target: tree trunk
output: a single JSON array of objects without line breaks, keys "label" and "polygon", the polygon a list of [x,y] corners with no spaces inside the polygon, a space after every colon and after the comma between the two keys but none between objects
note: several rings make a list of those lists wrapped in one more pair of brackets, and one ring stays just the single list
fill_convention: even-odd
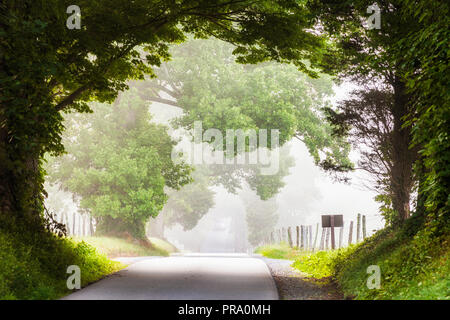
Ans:
[{"label": "tree trunk", "polygon": [[392,146],[392,159],[391,182],[392,201],[393,209],[398,213],[398,223],[401,224],[410,216],[410,195],[413,185],[413,165],[417,157],[417,148],[410,148],[411,140],[411,132],[410,127],[403,127],[405,117],[409,114],[408,99],[404,83],[400,79],[396,77],[393,84],[394,92],[394,104],[392,109],[393,121]]},{"label": "tree trunk", "polygon": [[44,231],[45,227],[42,218],[43,208],[43,179],[41,171],[39,156],[33,156],[33,152],[29,152],[26,156],[17,156],[11,157],[12,151],[12,146],[7,143],[8,136],[3,127],[0,131],[0,226],[9,229],[19,225],[25,225],[30,232]]}]

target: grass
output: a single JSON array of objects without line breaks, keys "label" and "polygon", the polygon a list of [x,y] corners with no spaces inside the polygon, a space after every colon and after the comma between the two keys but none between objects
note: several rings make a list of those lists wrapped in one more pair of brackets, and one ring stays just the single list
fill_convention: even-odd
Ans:
[{"label": "grass", "polygon": [[305,254],[300,257],[296,257],[295,261],[292,266],[297,269],[301,271],[311,277],[319,279],[332,276],[336,259],[342,255],[347,254],[352,247],[329,251],[317,251],[319,252]]},{"label": "grass", "polygon": [[73,265],[79,266],[81,271],[81,285],[85,286],[123,268],[123,264],[110,260],[90,245],[82,241],[75,241],[69,238],[59,238],[49,233],[34,234],[21,232],[17,229],[13,232],[0,230],[0,300],[29,299],[56,299],[66,295],[72,291],[67,289],[66,282],[68,277],[67,270],[68,266]]},{"label": "grass", "polygon": [[159,238],[150,237],[149,239],[152,244],[156,247],[161,249],[164,250],[169,253],[173,253],[178,252],[178,250],[175,246],[168,242]]},{"label": "grass", "polygon": [[274,259],[280,259],[293,260],[302,255],[306,254],[306,253],[295,248],[291,248],[287,243],[283,242],[281,244],[275,245],[266,245],[258,247],[255,252],[261,254],[266,257]]},{"label": "grass", "polygon": [[[449,237],[434,238],[427,230],[420,231],[412,238],[403,237],[400,232],[385,230],[376,234],[362,243],[351,247],[333,251],[323,252],[298,257],[292,266],[314,278],[327,277],[331,276],[339,285],[345,296],[360,299],[390,299],[395,300],[434,299],[450,299],[450,260]],[[369,289],[366,283],[370,274],[367,273],[367,268],[371,265],[376,265],[380,267],[381,275],[381,287],[377,289]]]},{"label": "grass", "polygon": [[176,252],[176,248],[166,241],[156,238],[151,238],[149,239],[153,246],[154,247],[147,247],[135,242],[123,239],[111,237],[81,237],[76,239],[79,241],[83,241],[97,248],[102,253],[110,258],[121,257],[146,256],[168,256],[171,252]]},{"label": "grass", "polygon": [[[347,298],[362,299],[423,300],[450,300],[450,237],[448,232],[443,232],[439,235],[434,234],[432,228],[424,228],[412,235],[407,235],[404,230],[383,229],[360,244],[332,251],[321,251],[313,253],[307,253],[292,249],[285,244],[259,247],[256,251],[267,257],[278,259],[295,259],[292,266],[309,276],[311,280],[318,279],[333,279]],[[380,266],[381,276],[381,287],[377,289],[368,289],[367,282],[370,275],[366,269],[372,265]]]},{"label": "grass", "polygon": [[122,263],[110,260],[107,256],[167,255],[177,249],[170,244],[160,239],[150,238],[154,248],[145,247],[122,239],[102,237],[70,238],[60,238],[49,232],[34,233],[25,231],[18,227],[7,230],[0,229],[0,300],[35,300],[58,299],[72,292],[65,285],[68,277],[67,268],[71,265],[76,265],[80,267],[81,273],[81,286],[83,287],[125,267]]}]

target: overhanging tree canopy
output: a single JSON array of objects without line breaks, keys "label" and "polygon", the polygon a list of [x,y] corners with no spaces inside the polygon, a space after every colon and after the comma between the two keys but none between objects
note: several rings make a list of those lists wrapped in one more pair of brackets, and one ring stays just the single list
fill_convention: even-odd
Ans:
[{"label": "overhanging tree canopy", "polygon": [[321,79],[313,79],[298,71],[294,66],[268,62],[256,65],[245,65],[236,63],[233,53],[236,49],[233,45],[216,40],[191,40],[184,44],[172,48],[173,60],[156,69],[157,78],[151,81],[146,81],[137,83],[143,98],[180,107],[184,113],[175,123],[187,129],[193,129],[195,121],[201,120],[204,131],[210,128],[220,129],[224,138],[222,148],[226,150],[226,129],[253,129],[280,130],[280,145],[295,137],[304,142],[317,164],[322,163],[348,168],[353,167],[348,159],[349,146],[339,137],[333,136],[331,127],[323,121],[321,109],[328,104],[327,100],[333,93],[331,79],[323,75]]},{"label": "overhanging tree canopy", "polygon": [[[77,3],[81,10],[81,29],[67,29],[66,24],[66,9],[72,2],[55,0],[27,0],[18,2],[7,2],[1,7],[0,52],[0,79],[2,90],[0,101],[0,209],[8,220],[31,221],[30,225],[40,228],[43,198],[43,173],[41,169],[42,159],[45,153],[59,154],[64,150],[61,143],[62,119],[61,112],[89,111],[88,101],[112,102],[129,79],[142,79],[145,74],[153,74],[152,68],[168,58],[168,44],[183,42],[189,33],[201,38],[214,37],[236,44],[237,48],[234,53],[241,62],[252,63],[268,60],[292,62],[302,71],[313,73],[304,63],[305,59],[316,61],[324,39],[311,31],[312,22],[305,6],[294,0],[279,1],[211,0],[130,1],[126,0],[106,0],[94,1],[82,0]],[[143,48],[145,52],[137,51],[138,47]]]}]

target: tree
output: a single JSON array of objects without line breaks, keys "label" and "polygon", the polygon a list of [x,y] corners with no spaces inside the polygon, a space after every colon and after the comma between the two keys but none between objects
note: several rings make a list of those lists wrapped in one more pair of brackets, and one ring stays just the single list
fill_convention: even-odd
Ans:
[{"label": "tree", "polygon": [[413,17],[415,28],[410,28],[407,36],[396,43],[394,48],[397,55],[403,62],[400,66],[402,72],[407,80],[406,84],[412,99],[413,111],[405,124],[412,128],[413,140],[413,146],[421,146],[419,160],[416,164],[416,172],[419,182],[417,212],[421,217],[426,217],[433,226],[431,230],[438,234],[448,234],[450,227],[449,219],[450,205],[448,196],[450,188],[450,152],[449,131],[450,123],[449,92],[448,88],[450,81],[448,53],[448,41],[450,37],[449,22],[450,4],[446,1],[420,2],[405,0],[402,7],[404,15]]},{"label": "tree", "polygon": [[407,89],[407,79],[401,68],[402,64],[408,63],[408,59],[399,55],[395,48],[395,44],[403,40],[411,30],[417,30],[415,18],[412,14],[405,14],[403,1],[395,1],[383,2],[379,4],[381,15],[381,28],[368,28],[363,25],[362,20],[368,16],[367,12],[368,6],[367,1],[359,1],[343,2],[314,0],[309,2],[309,8],[328,34],[334,45],[329,48],[328,58],[322,60],[323,66],[328,72],[338,74],[344,78],[382,83],[390,87],[393,99],[390,111],[392,115],[392,150],[390,154],[392,163],[390,185],[393,208],[398,216],[397,220],[401,225],[410,215],[410,185],[414,178],[413,171],[413,165],[417,157],[417,148],[410,148],[412,140],[411,126],[405,126],[405,118],[413,113],[413,102],[411,94]]},{"label": "tree", "polygon": [[201,168],[197,168],[192,175],[193,182],[183,187],[179,190],[172,190],[168,192],[169,198],[161,213],[164,222],[164,226],[172,226],[179,223],[183,228],[183,230],[191,230],[196,226],[198,222],[214,205],[214,193],[210,188],[210,184],[209,177],[202,172]]},{"label": "tree", "polygon": [[80,206],[91,213],[98,220],[96,233],[124,237],[130,236],[137,239],[145,239],[145,224],[149,218],[158,215],[167,200],[167,195],[164,191],[165,186],[177,189],[190,182],[190,167],[184,164],[174,164],[171,159],[171,151],[175,143],[168,134],[164,126],[151,123],[147,105],[136,94],[134,89],[119,96],[112,106],[97,103],[92,105],[93,114],[75,114],[67,118],[65,125],[67,129],[63,141],[66,147],[68,154],[53,160],[49,169],[51,180],[62,184],[63,187],[80,198]]},{"label": "tree", "polygon": [[157,79],[137,84],[147,99],[183,108],[184,115],[175,124],[187,129],[193,129],[195,121],[202,120],[203,132],[210,128],[220,129],[224,138],[223,145],[216,146],[226,150],[226,129],[242,129],[267,130],[276,129],[280,130],[280,145],[294,137],[303,140],[317,164],[323,161],[346,167],[352,167],[347,157],[349,150],[348,145],[338,138],[331,135],[331,127],[322,121],[320,109],[327,104],[326,98],[332,95],[332,81],[325,76],[319,79],[313,79],[301,73],[293,66],[274,63],[265,63],[257,65],[244,65],[237,63],[233,57],[233,52],[237,50],[235,46],[212,39],[210,40],[193,40],[172,49],[173,60],[156,69]]},{"label": "tree", "polygon": [[275,198],[272,198],[268,200],[262,200],[253,192],[248,190],[240,194],[244,203],[246,212],[246,219],[248,231],[248,241],[254,246],[258,245],[267,238],[273,230],[278,220],[277,205]]},{"label": "tree", "polygon": [[[382,203],[382,213],[387,224],[396,224],[399,217],[395,213],[392,208],[392,201],[402,189],[402,193],[409,201],[409,196],[412,192],[414,185],[414,177],[393,183],[397,177],[394,167],[394,155],[395,135],[393,131],[393,121],[394,95],[389,86],[372,87],[365,85],[362,89],[354,90],[351,98],[340,102],[335,110],[331,108],[326,108],[327,119],[334,127],[334,133],[340,136],[345,136],[360,153],[357,169],[363,170],[369,174],[373,180],[370,187],[380,194],[375,199]],[[417,149],[412,150],[417,154]],[[410,161],[416,161],[413,157]]]},{"label": "tree", "polygon": [[60,155],[63,151],[61,136],[63,129],[63,113],[90,111],[88,101],[112,102],[120,91],[126,89],[128,79],[143,79],[145,74],[153,76],[153,68],[169,58],[168,44],[184,42],[188,33],[200,38],[213,37],[233,43],[238,47],[234,52],[240,62],[255,63],[272,59],[281,62],[292,62],[301,70],[314,74],[306,65],[305,60],[317,61],[317,48],[323,47],[324,39],[311,31],[312,22],[305,6],[294,0],[278,2],[266,0],[255,1],[237,0],[181,0],[159,1],[143,0],[137,1],[117,0],[81,1],[77,3],[81,9],[81,29],[70,29],[66,27],[68,1],[52,0],[25,0],[20,2],[10,1],[0,6],[0,82],[3,90],[0,99],[0,207],[2,217],[10,228],[20,222],[29,230],[43,230],[42,219],[44,192],[43,188],[44,176],[42,161],[45,154]]}]

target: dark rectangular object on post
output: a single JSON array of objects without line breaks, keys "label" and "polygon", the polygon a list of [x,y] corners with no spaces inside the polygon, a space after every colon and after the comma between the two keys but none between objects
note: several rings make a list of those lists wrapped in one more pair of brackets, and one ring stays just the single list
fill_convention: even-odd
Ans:
[{"label": "dark rectangular object on post", "polygon": [[[322,220],[322,228],[325,228],[332,227],[331,224],[331,215],[323,215],[321,216]],[[343,227],[343,215],[333,215],[334,217],[334,227]]]}]

